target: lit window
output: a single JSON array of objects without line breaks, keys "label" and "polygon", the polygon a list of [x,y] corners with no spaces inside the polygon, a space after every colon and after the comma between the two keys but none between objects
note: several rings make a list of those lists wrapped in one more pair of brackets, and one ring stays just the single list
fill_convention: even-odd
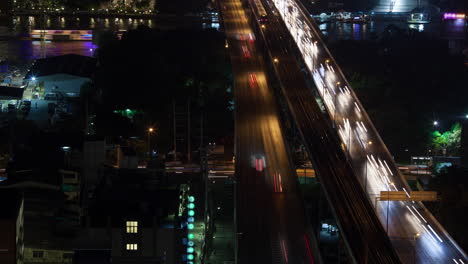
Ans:
[{"label": "lit window", "polygon": [[138,233],[138,222],[136,221],[126,221],[126,232],[129,233]]},{"label": "lit window", "polygon": [[138,250],[138,244],[126,244],[126,250],[130,251],[134,251]]}]

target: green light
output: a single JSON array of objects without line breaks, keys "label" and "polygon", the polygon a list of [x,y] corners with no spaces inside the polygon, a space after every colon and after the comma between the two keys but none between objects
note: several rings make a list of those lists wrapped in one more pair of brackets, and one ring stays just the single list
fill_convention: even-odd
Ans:
[{"label": "green light", "polygon": [[194,224],[191,223],[187,225],[188,229],[191,230],[194,228]]},{"label": "green light", "polygon": [[196,199],[192,196],[189,196],[188,199],[188,201],[193,203],[195,200]]},{"label": "green light", "polygon": [[189,203],[187,207],[190,209],[194,209],[195,208],[195,204],[193,203]]},{"label": "green light", "polygon": [[194,239],[194,234],[190,233],[189,233],[187,237],[189,238],[187,239]]},{"label": "green light", "polygon": [[188,213],[189,216],[194,216],[195,212],[193,210],[189,210]]},{"label": "green light", "polygon": [[193,254],[188,254],[187,257],[188,260],[193,260],[194,258]]},{"label": "green light", "polygon": [[187,249],[187,253],[193,253],[194,252],[194,248],[192,247],[188,247]]}]

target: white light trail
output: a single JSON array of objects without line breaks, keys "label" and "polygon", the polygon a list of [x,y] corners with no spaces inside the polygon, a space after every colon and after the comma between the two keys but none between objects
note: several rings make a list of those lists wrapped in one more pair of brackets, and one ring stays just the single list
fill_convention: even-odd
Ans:
[{"label": "white light trail", "polygon": [[412,207],[417,214],[422,218],[425,223],[427,223],[426,219],[424,218],[414,206],[412,206]]},{"label": "white light trail", "polygon": [[427,226],[423,225],[421,226],[426,230],[426,234],[427,233],[434,243],[438,243],[437,242],[433,236],[430,232],[426,227]]},{"label": "white light trail", "polygon": [[443,241],[439,236],[434,230],[431,226],[432,225],[428,225],[429,228],[432,232],[442,244]]},{"label": "white light trail", "polygon": [[362,112],[361,111],[359,107],[355,101],[354,104],[358,112]]},{"label": "white light trail", "polygon": [[[344,145],[350,150],[351,137],[355,136],[366,155],[365,165],[369,190],[373,191],[368,195],[374,195],[383,190],[398,190],[397,186],[404,191],[409,198],[409,192],[404,188],[405,184],[397,170],[389,153],[377,155],[371,151],[378,151],[381,147],[382,142],[378,139],[378,135],[365,114],[365,110],[360,108],[359,101],[351,91],[350,87],[346,86],[346,80],[324,45],[320,40],[319,32],[316,32],[312,25],[306,22],[310,19],[297,0],[272,0],[303,57],[306,66],[312,75],[318,91],[330,116],[334,121],[343,120],[341,124],[337,126],[338,133]],[[395,203],[406,207],[410,214],[403,209],[406,223],[411,224],[417,230],[422,231],[417,222],[425,229],[428,236],[424,236],[422,245],[428,245],[430,240],[443,242],[441,238],[433,229],[415,206],[415,201]],[[441,250],[440,252],[426,251],[426,254],[433,254],[438,256],[445,253]],[[369,147],[369,137],[375,143],[376,147]],[[446,257],[446,262],[454,257]],[[356,157],[351,156],[351,160],[362,156]],[[461,260],[457,264],[464,264]],[[350,121],[354,123],[352,128]],[[410,220],[415,218],[416,221]]]},{"label": "white light trail", "polygon": [[418,221],[421,225],[422,223],[416,215],[415,213],[414,215],[414,213],[409,206],[406,206],[406,207],[411,213]]},{"label": "white light trail", "polygon": [[388,165],[384,159],[384,163],[386,167],[392,176],[393,176],[393,174],[390,169]]}]

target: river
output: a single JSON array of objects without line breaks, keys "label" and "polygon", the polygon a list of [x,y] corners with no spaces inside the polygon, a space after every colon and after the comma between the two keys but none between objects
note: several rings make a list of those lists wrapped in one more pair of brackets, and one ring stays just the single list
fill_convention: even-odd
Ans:
[{"label": "river", "polygon": [[[31,17],[4,17],[0,19],[0,59],[7,59],[14,64],[26,64],[36,59],[41,57],[41,46],[39,41],[26,40],[25,38],[30,30],[40,28],[41,24],[48,29],[77,29],[100,30],[126,30],[133,29],[142,24],[153,28],[160,27],[151,19],[111,18],[96,18],[60,17],[50,18],[46,21],[42,23],[37,18]],[[462,40],[466,39],[466,24],[454,21],[442,23],[443,22],[436,22],[428,24],[415,24],[411,25],[404,22],[392,21],[372,21],[364,24],[360,24],[333,22],[321,23],[319,26],[324,35],[331,41],[345,39],[364,40],[379,36],[388,25],[393,24],[398,27],[405,30],[412,29],[422,32],[426,32],[437,37],[452,39]],[[47,42],[45,56],[56,56],[71,53],[88,56],[92,56],[96,46],[90,41],[62,41],[58,42]]]}]

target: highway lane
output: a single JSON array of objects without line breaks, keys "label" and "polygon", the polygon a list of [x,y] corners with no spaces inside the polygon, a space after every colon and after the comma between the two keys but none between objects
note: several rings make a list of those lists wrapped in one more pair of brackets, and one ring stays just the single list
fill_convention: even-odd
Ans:
[{"label": "highway lane", "polygon": [[[320,95],[340,136],[355,173],[359,178],[370,200],[374,201],[381,191],[392,190],[406,191],[410,190],[404,178],[399,172],[395,163],[368,116],[336,63],[320,39],[313,23],[306,24],[311,20],[297,21],[301,13],[300,7],[296,10],[287,4],[283,5],[282,0],[275,0],[278,6],[288,11],[284,16],[296,41],[302,49],[302,55],[313,77]],[[402,261],[406,263],[468,263],[466,255],[420,202],[376,202],[378,215]],[[277,36],[277,42],[283,42],[283,50],[289,48],[284,46],[284,39],[290,39],[289,33],[284,30],[281,34],[282,39]],[[310,32],[306,34],[297,29],[309,27]],[[272,29],[270,25],[269,30],[285,29],[285,26],[277,26]],[[313,100],[312,95],[308,100]],[[269,17],[275,17],[271,13]]]},{"label": "highway lane", "polygon": [[341,231],[344,235],[356,263],[399,263],[399,259],[393,250],[382,226],[374,213],[373,209],[345,157],[338,138],[333,130],[329,127],[324,115],[316,103],[311,90],[306,85],[303,73],[294,56],[288,50],[288,37],[281,29],[282,27],[270,12],[270,21],[262,29],[271,57],[277,59],[277,63],[274,63],[276,71],[293,115],[301,133],[307,149],[314,162],[318,177],[328,194],[328,198],[333,206]]},{"label": "highway lane", "polygon": [[220,1],[224,25],[235,78],[235,141],[236,161],[235,174],[237,178],[237,205],[238,263],[312,263],[309,236],[306,232],[302,203],[297,191],[297,179],[289,159],[276,105],[271,89],[269,88],[263,65],[262,58],[256,50],[255,38],[252,33],[240,1],[236,0]]}]

